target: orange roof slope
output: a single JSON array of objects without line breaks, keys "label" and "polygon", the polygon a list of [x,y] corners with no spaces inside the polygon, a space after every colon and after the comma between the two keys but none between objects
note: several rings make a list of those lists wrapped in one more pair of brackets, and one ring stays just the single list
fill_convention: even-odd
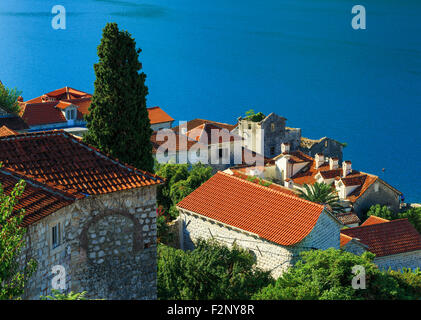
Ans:
[{"label": "orange roof slope", "polygon": [[158,141],[157,138],[157,132],[154,132],[151,136],[151,140],[153,147],[153,152],[155,155],[160,146],[166,143],[165,147],[168,147],[168,151],[183,151],[190,150],[193,146],[197,144],[198,142],[189,138],[186,136],[176,133],[170,129],[168,129],[170,135],[171,133],[175,135],[175,143],[169,142],[168,141],[168,136],[164,137],[164,141]]},{"label": "orange roof slope", "polygon": [[421,250],[421,236],[407,219],[398,219],[398,220],[351,228],[341,230],[341,233],[349,237],[359,239],[360,242],[368,247],[369,251],[373,252],[378,257],[386,256],[396,254],[418,250]]},{"label": "orange roof slope", "polygon": [[385,219],[375,216],[369,216],[367,220],[363,223],[362,222],[361,226],[364,226],[376,224],[387,222],[389,222],[389,220]]},{"label": "orange roof slope", "polygon": [[161,108],[157,106],[154,106],[156,107],[147,108],[149,116],[150,122],[152,125],[155,124],[161,123],[174,121],[175,120],[171,117],[163,110]]},{"label": "orange roof slope", "polygon": [[[237,125],[238,124],[233,125],[219,122],[209,120],[201,119],[196,119],[198,118],[186,122],[186,124],[185,125],[187,129],[187,131],[189,131],[197,127],[206,123],[217,125],[219,127],[224,128],[230,131],[234,129]],[[180,126],[176,126],[171,129],[178,132],[179,132],[180,128]]]},{"label": "orange roof slope", "polygon": [[57,186],[62,186],[66,190],[76,190],[80,193],[89,195],[110,193],[116,191],[135,188],[162,183],[162,179],[156,175],[145,172],[123,164],[105,155],[96,149],[85,144],[64,131],[41,132],[0,138],[0,160],[6,168],[10,168],[26,176],[30,176],[37,180]]},{"label": "orange roof slope", "polygon": [[264,239],[286,246],[293,245],[301,241],[311,232],[324,208],[324,206],[242,179],[222,172],[218,172],[206,182],[178,203],[178,207],[210,218],[231,226],[253,233]]},{"label": "orange roof slope", "polygon": [[62,122],[67,123],[66,119],[60,110],[55,106],[59,103],[56,100],[55,102],[51,102],[27,104],[22,107],[21,112],[21,116],[24,121],[30,126],[47,124],[58,123]]},{"label": "orange roof slope", "polygon": [[18,133],[16,132],[15,131],[10,129],[6,126],[2,126],[1,128],[0,126],[0,137],[14,135]]},{"label": "orange roof slope", "polygon": [[[17,206],[15,207],[15,211],[23,209],[25,210],[25,215],[22,224],[25,226],[34,223],[56,211],[75,202],[76,197],[68,194],[66,195],[56,190],[43,186],[32,183],[27,181],[23,195],[19,199]],[[0,184],[4,189],[5,194],[9,195],[18,181],[25,177],[16,174],[6,169],[2,169],[0,172]]]}]

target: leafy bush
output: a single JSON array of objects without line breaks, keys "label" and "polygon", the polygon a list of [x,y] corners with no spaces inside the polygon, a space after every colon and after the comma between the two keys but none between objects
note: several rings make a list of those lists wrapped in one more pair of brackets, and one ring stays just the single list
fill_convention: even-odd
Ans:
[{"label": "leafy bush", "polygon": [[20,110],[20,107],[17,101],[18,97],[20,96],[22,92],[17,90],[16,88],[11,89],[7,88],[0,82],[0,108],[8,112],[18,114]]},{"label": "leafy bush", "polygon": [[371,206],[367,214],[368,217],[372,215],[389,220],[400,219],[407,219],[414,226],[417,231],[421,233],[421,207],[413,208],[408,209],[407,211],[401,212],[395,214],[386,206],[382,206],[378,204],[377,205]]},{"label": "leafy bush", "polygon": [[[413,299],[418,298],[420,275],[405,274],[401,276],[394,273],[380,271],[373,262],[374,254],[367,252],[360,256],[344,251],[331,248],[327,250],[318,250],[303,252],[302,259],[280,277],[276,282],[264,288],[253,296],[253,299],[263,300],[270,299],[301,300],[305,299],[318,300],[345,300],[354,299],[358,300],[375,299]],[[352,289],[352,280],[355,275],[351,269],[356,265],[364,266],[366,274],[366,289]]]},{"label": "leafy bush", "polygon": [[245,119],[255,122],[259,122],[263,120],[266,116],[261,112],[259,112],[256,114],[253,109],[251,109],[246,112],[246,116]]},{"label": "leafy bush", "polygon": [[247,251],[236,246],[229,248],[212,240],[206,241],[200,240],[193,251],[184,251],[175,249],[162,245],[158,245],[158,299],[198,299],[202,300],[213,299],[249,299],[255,293],[273,281],[269,273],[255,267],[255,258]]},{"label": "leafy bush", "polygon": [[41,296],[40,299],[43,300],[88,300],[85,296],[87,292],[85,291],[81,293],[75,293],[71,292],[67,294],[62,293],[58,290],[54,290],[53,288],[52,293],[52,295],[50,296]]}]

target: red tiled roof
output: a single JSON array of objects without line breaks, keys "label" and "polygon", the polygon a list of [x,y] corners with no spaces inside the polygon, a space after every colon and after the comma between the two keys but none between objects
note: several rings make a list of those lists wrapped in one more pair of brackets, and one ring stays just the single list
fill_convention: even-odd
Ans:
[{"label": "red tiled roof", "polygon": [[324,208],[324,206],[248,181],[219,171],[207,181],[176,205],[183,209],[196,213],[257,235],[262,238],[286,246],[293,245],[301,241],[311,232]]},{"label": "red tiled roof", "polygon": [[353,212],[347,212],[345,213],[341,213],[336,215],[337,218],[345,225],[353,224],[358,223],[358,224],[361,222],[358,216]]},{"label": "red tiled roof", "polygon": [[352,237],[350,237],[342,233],[340,235],[340,247],[342,247],[348,243],[348,242],[352,240]]},{"label": "red tiled roof", "polygon": [[54,102],[35,103],[27,104],[22,106],[20,115],[25,122],[30,126],[41,125],[56,123],[63,123],[61,122],[67,123],[66,119],[60,110],[60,109],[54,107],[58,104],[58,100]]},{"label": "red tiled roof", "polygon": [[390,220],[385,219],[375,216],[369,216],[367,220],[363,223],[362,222],[361,226],[364,226],[376,224],[387,222],[391,221]]},{"label": "red tiled roof", "polygon": [[[237,125],[238,124],[233,125],[219,122],[209,120],[201,119],[196,119],[198,118],[186,122],[186,124],[185,125],[187,129],[187,131],[189,131],[197,127],[206,123],[217,125],[218,127],[226,129],[230,131],[234,129]],[[180,126],[176,126],[171,129],[178,132],[180,130]]]},{"label": "red tiled roof", "polygon": [[[51,124],[56,123],[68,123],[61,111],[72,104],[78,107],[77,114],[77,120],[83,120],[85,115],[89,114],[89,108],[92,101],[92,95],[88,93],[68,87],[64,87],[27,101],[20,104],[22,110],[20,115],[30,126]],[[149,119],[152,124],[174,121],[170,116],[159,107],[148,108]],[[43,102],[43,95],[55,100],[52,101]]]},{"label": "red tiled roof", "polygon": [[421,236],[407,219],[399,219],[392,221],[350,228],[341,230],[341,233],[349,237],[356,238],[364,245],[368,246],[368,250],[374,253],[378,257],[386,256],[396,254],[418,250],[421,250]]},{"label": "red tiled roof", "polygon": [[15,130],[24,130],[29,128],[28,126],[22,118],[18,116],[16,116],[12,115],[14,116],[0,117],[0,126],[6,126],[10,129]]},{"label": "red tiled roof", "polygon": [[[298,195],[292,190],[286,187],[273,183],[270,182],[266,180],[262,179],[262,182],[266,184],[270,184],[267,187],[274,190],[285,193],[292,196],[298,197]],[[260,183],[260,179],[258,178],[254,178],[252,182],[251,180],[253,177],[242,173],[235,169],[230,171],[234,172],[233,173],[233,176],[255,183]]]},{"label": "red tiled roof", "polygon": [[[157,141],[157,132],[154,132],[151,137],[151,141],[153,146],[153,153],[155,154],[160,146],[167,142],[166,147],[168,147],[168,151],[181,151],[190,150],[193,146],[197,144],[198,142],[189,138],[186,136],[176,133],[170,129],[168,129],[170,134],[174,134],[176,138],[174,145],[170,142],[167,143],[168,139],[168,137],[164,137],[164,141]],[[184,141],[182,140],[185,139]],[[182,142],[181,144],[179,143]]]},{"label": "red tiled roof", "polygon": [[[243,139],[239,136],[232,134],[227,130],[216,125],[211,123],[206,123],[194,128],[186,133],[187,136],[206,145],[214,143],[214,139],[219,137],[219,139],[216,143],[226,142],[230,141],[231,142],[238,140],[242,140]],[[215,136],[213,139],[213,134]]]},{"label": "red tiled roof", "polygon": [[10,129],[6,126],[2,126],[1,128],[0,126],[0,137],[14,135],[18,133]]},{"label": "red tiled roof", "polygon": [[[92,96],[91,94],[78,90],[68,87],[64,87],[45,94],[45,96],[56,99],[57,100],[74,99],[85,98],[91,98]],[[24,102],[25,104],[40,103],[42,102],[42,98],[44,95],[37,97]]]},{"label": "red tiled roof", "polygon": [[[342,178],[342,169],[340,168],[331,170],[329,163],[323,163],[319,168],[315,168],[315,159],[302,153],[311,162],[303,168],[297,173],[291,177],[295,184],[301,185],[308,184],[314,184],[316,181],[315,177],[319,172],[324,179],[341,179],[343,183],[347,186],[359,186],[347,196],[347,199],[352,202],[355,202],[359,197],[363,195],[366,190],[379,178],[373,175],[354,170],[346,176],[347,177]],[[282,154],[281,155],[274,158],[279,158]]]},{"label": "red tiled roof", "polygon": [[18,203],[14,209],[15,211],[25,210],[25,215],[22,224],[24,226],[34,223],[60,209],[73,203],[77,198],[76,196],[60,191],[49,186],[39,184],[32,180],[18,174],[17,173],[7,169],[0,169],[0,184],[3,188],[6,195],[9,195],[18,181],[22,179],[26,180],[26,185],[22,196],[18,198]]},{"label": "red tiled roof", "polygon": [[110,193],[116,191],[135,188],[162,183],[162,179],[155,175],[120,163],[96,149],[85,144],[71,135],[61,130],[28,134],[23,134],[0,138],[0,160],[4,166],[36,180],[62,187],[66,190],[76,190],[80,193],[89,195]]},{"label": "red tiled roof", "polygon": [[157,106],[154,106],[156,107],[147,108],[149,116],[150,122],[151,124],[155,124],[169,122],[170,122],[175,120],[171,117],[163,110],[161,108]]}]

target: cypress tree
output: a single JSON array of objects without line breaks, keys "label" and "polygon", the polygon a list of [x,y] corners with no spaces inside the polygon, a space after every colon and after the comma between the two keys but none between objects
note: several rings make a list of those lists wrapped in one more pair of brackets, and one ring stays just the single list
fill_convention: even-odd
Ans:
[{"label": "cypress tree", "polygon": [[88,131],[84,138],[86,142],[111,155],[121,161],[150,172],[153,170],[154,162],[152,154],[152,145],[150,139],[152,132],[146,106],[146,97],[149,91],[145,83],[146,75],[141,71],[142,65],[138,60],[141,49],[136,49],[136,43],[128,31],[120,31],[116,23],[108,23],[103,30],[102,39],[97,51],[98,52],[99,62],[94,65],[96,79],[94,83],[95,87],[89,114],[86,117]]}]

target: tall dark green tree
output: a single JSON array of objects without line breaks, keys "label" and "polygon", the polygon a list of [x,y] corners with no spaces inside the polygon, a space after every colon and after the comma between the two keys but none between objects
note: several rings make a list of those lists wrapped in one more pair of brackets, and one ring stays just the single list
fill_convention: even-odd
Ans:
[{"label": "tall dark green tree", "polygon": [[95,83],[95,88],[89,113],[86,117],[88,131],[84,138],[86,142],[115,157],[140,169],[152,172],[154,163],[152,153],[152,146],[150,139],[152,132],[146,106],[146,97],[149,91],[145,84],[146,74],[140,71],[143,65],[138,60],[141,49],[136,49],[136,43],[128,31],[120,31],[116,23],[108,23],[103,30],[103,35],[97,51],[99,60],[94,66],[96,78]]}]

